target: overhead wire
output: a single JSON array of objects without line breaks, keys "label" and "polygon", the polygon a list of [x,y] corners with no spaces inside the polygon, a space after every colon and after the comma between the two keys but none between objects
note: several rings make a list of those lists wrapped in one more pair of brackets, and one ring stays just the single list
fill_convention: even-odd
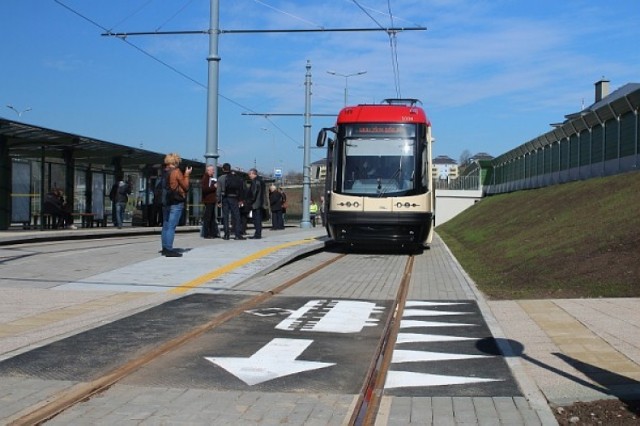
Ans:
[{"label": "overhead wire", "polygon": [[121,19],[121,20],[111,27],[110,31],[122,24],[138,13],[152,2],[154,0],[147,0],[147,1],[128,15]]},{"label": "overhead wire", "polygon": [[[147,57],[166,67],[184,78],[201,87],[206,89],[209,87],[152,54],[126,39],[126,37],[116,37],[118,38]],[[101,29],[106,33],[113,33],[108,29],[94,20],[65,4],[60,0],[53,0],[53,1],[77,16],[89,22],[95,26]],[[218,93],[219,97],[228,101],[244,110],[256,115],[262,115],[248,107],[228,97]],[[276,124],[267,116],[263,114],[263,118],[267,120],[272,126],[297,145],[299,142],[285,132],[281,127]]]},{"label": "overhead wire", "polygon": [[292,18],[311,25],[320,29],[325,29],[325,27],[307,20],[303,18],[298,16],[282,10],[270,5],[265,2],[261,0],[253,0],[257,3],[263,6]]},{"label": "overhead wire", "polygon": [[185,4],[166,20],[160,25],[154,31],[158,31],[171,21],[177,16],[185,10],[194,0],[190,0],[185,3]]},{"label": "overhead wire", "polygon": [[[400,80],[397,56],[397,39],[395,31],[390,31],[386,28],[379,22],[356,0],[351,1],[366,14],[372,21],[378,25],[378,27],[386,31],[389,37],[391,54],[392,69],[394,77],[394,84],[397,98],[400,98],[401,96],[399,84]],[[393,15],[391,11],[390,0],[386,0],[388,1],[388,8],[391,21],[392,25],[390,26],[393,27]]]},{"label": "overhead wire", "polygon": [[[391,47],[392,62],[394,71],[395,80],[396,94],[397,98],[402,98],[401,94],[400,85],[400,75],[398,58],[397,39],[397,34],[398,33],[394,32],[389,35]],[[394,17],[391,9],[391,5],[390,0],[387,0],[389,16],[390,18],[391,28],[395,28],[394,21]]]}]

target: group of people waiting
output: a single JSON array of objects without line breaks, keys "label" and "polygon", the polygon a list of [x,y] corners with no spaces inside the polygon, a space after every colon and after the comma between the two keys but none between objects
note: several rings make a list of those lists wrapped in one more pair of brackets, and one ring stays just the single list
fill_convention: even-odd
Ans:
[{"label": "group of people waiting", "polygon": [[[251,216],[255,232],[249,239],[262,239],[262,222],[270,213],[272,221],[272,230],[284,230],[284,217],[287,205],[286,194],[274,185],[270,185],[267,193],[265,183],[254,167],[248,171],[250,185],[246,185],[244,179],[234,172],[228,162],[222,165],[222,175],[216,180],[214,165],[208,165],[200,182],[200,186],[204,208],[202,227],[202,237],[207,238],[216,238],[231,239],[231,232],[236,240],[245,240],[247,221]],[[162,200],[162,208],[163,214],[161,239],[163,255],[167,257],[181,257],[182,253],[173,248],[175,231],[185,206],[186,195],[189,188],[189,177],[193,168],[187,167],[183,173],[178,166],[181,160],[178,154],[173,153],[165,155],[163,175],[159,182],[163,191]],[[223,235],[220,235],[215,213],[216,207],[222,207]]]},{"label": "group of people waiting", "polygon": [[66,202],[63,191],[58,188],[53,188],[52,190],[45,194],[42,214],[50,216],[51,220],[50,226],[55,229],[59,228],[70,229],[78,229],[73,223],[73,217],[70,206]]}]

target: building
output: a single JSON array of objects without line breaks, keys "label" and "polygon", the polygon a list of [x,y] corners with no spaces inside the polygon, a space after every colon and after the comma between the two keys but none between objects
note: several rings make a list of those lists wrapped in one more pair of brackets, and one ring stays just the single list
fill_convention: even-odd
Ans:
[{"label": "building", "polygon": [[432,179],[439,181],[449,181],[455,179],[459,176],[459,170],[457,162],[444,154],[433,159],[432,172]]},{"label": "building", "polygon": [[312,183],[324,182],[326,178],[327,168],[326,162],[326,158],[324,158],[314,162],[310,165],[311,170],[310,179]]}]

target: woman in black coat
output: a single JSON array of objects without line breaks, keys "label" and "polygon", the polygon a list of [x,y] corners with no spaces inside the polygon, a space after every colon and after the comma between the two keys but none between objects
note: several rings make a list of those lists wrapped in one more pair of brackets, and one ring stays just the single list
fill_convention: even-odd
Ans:
[{"label": "woman in black coat", "polygon": [[284,229],[283,211],[282,208],[283,200],[282,195],[277,189],[275,185],[271,185],[269,189],[269,197],[270,207],[272,215],[272,230],[280,230]]}]

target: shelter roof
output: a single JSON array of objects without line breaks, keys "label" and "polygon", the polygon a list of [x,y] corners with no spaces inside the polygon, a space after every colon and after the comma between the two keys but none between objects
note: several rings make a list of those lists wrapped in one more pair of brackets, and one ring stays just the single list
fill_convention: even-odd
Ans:
[{"label": "shelter roof", "polygon": [[[79,135],[10,120],[0,117],[0,138],[4,138],[11,157],[38,160],[44,156],[48,158],[64,158],[70,154],[76,163],[83,163],[110,167],[115,165],[114,159],[118,159],[123,168],[140,168],[146,166],[161,167],[163,163],[165,154],[127,146]],[[183,159],[182,165],[191,166],[200,171],[204,171],[204,163],[198,161]]]}]

